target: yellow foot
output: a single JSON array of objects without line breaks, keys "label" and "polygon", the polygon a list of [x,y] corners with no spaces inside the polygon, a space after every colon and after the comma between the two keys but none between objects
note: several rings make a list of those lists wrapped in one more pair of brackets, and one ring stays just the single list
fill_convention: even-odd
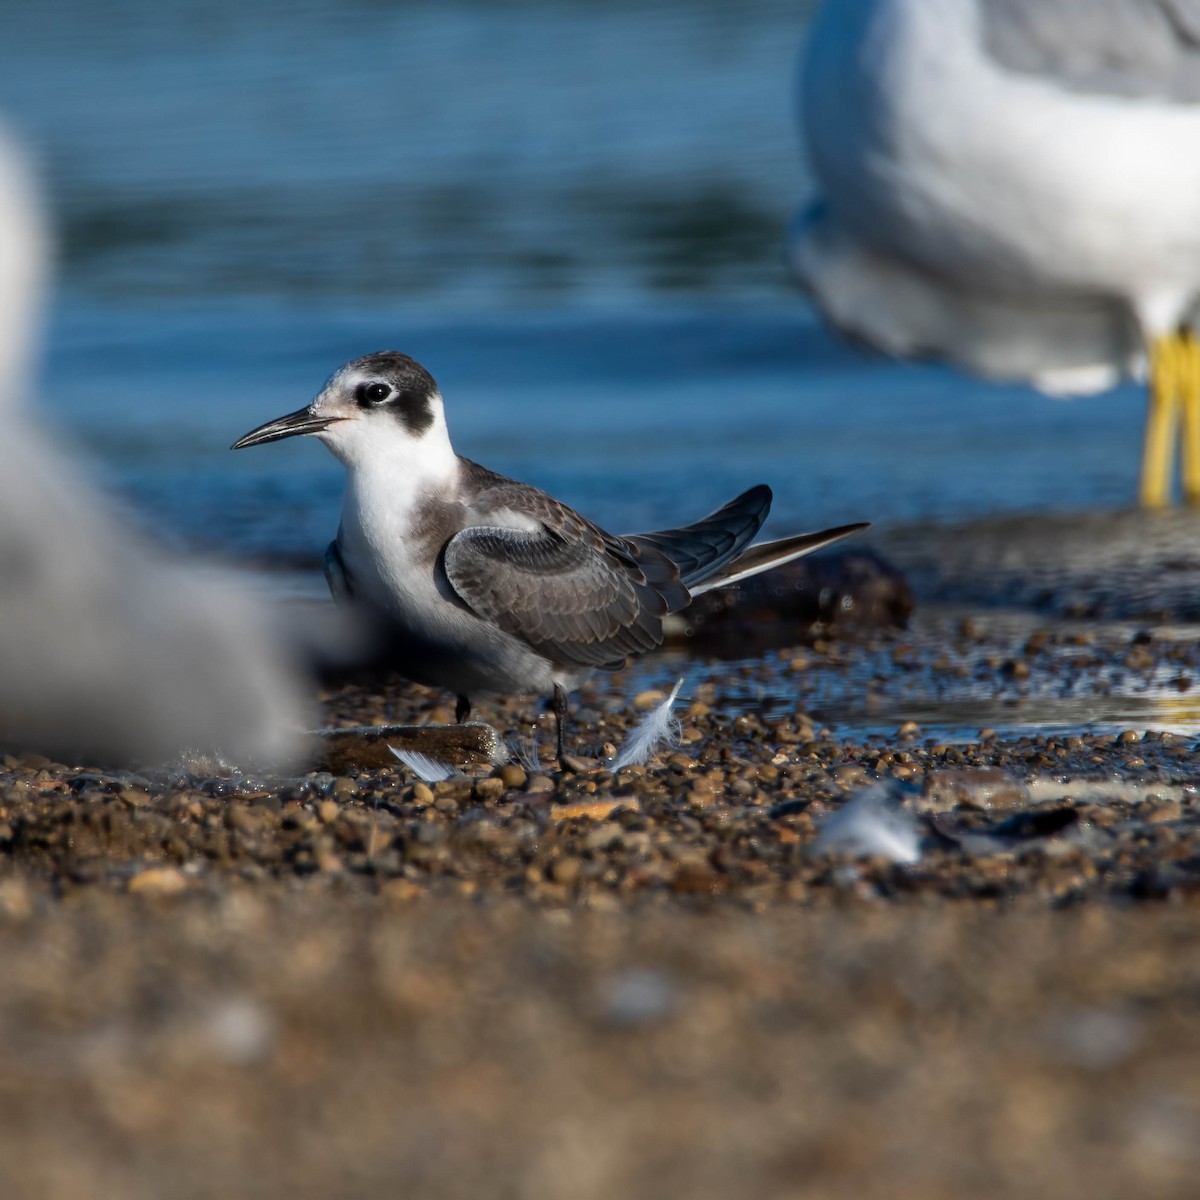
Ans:
[{"label": "yellow foot", "polygon": [[1190,506],[1200,506],[1200,341],[1190,330],[1179,334],[1179,362],[1177,382],[1180,390],[1182,440],[1181,471],[1184,502]]},{"label": "yellow foot", "polygon": [[1185,496],[1189,503],[1200,503],[1200,343],[1189,330],[1153,340],[1150,349],[1150,383],[1139,498],[1142,507],[1164,507],[1170,499],[1174,467],[1176,430],[1182,424],[1183,438],[1183,482]]}]

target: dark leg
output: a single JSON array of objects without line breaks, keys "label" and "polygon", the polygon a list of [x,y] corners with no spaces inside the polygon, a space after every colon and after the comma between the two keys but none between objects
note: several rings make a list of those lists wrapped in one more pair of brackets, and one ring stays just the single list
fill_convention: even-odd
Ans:
[{"label": "dark leg", "polygon": [[463,695],[459,695],[456,702],[455,717],[457,723],[461,724],[467,720],[471,713],[472,708],[470,698]]},{"label": "dark leg", "polygon": [[564,746],[564,735],[568,714],[568,707],[567,692],[559,685],[555,684],[554,688],[553,703],[556,719],[557,741],[557,756],[560,769],[562,769],[565,755]]}]

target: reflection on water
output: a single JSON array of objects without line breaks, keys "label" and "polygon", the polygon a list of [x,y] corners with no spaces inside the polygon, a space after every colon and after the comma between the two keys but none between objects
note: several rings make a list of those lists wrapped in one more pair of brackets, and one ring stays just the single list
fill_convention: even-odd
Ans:
[{"label": "reflection on water", "polygon": [[912,702],[872,713],[854,704],[819,706],[813,714],[821,723],[835,727],[844,735],[892,737],[905,721],[915,721],[920,727],[922,739],[931,738],[936,742],[969,743],[978,741],[979,731],[990,729],[999,737],[1034,735],[1042,737],[1069,736],[1082,732],[1116,734],[1128,730],[1166,732],[1193,738],[1200,736],[1200,700],[1183,701],[1167,695],[1145,697],[1121,695],[1089,698],[958,702],[952,703]]},{"label": "reflection on water", "polygon": [[1118,622],[1074,622],[1017,611],[946,608],[926,602],[908,630],[884,636],[867,636],[718,665],[677,651],[633,666],[619,684],[630,693],[649,687],[670,687],[682,674],[685,700],[708,686],[707,699],[723,712],[782,716],[800,711],[817,727],[828,726],[840,739],[883,738],[894,742],[905,722],[916,722],[918,739],[949,743],[977,742],[981,731],[991,730],[1001,738],[1063,736],[1151,730],[1195,738],[1200,734],[1200,625],[1159,626],[1150,639],[1138,625]]}]

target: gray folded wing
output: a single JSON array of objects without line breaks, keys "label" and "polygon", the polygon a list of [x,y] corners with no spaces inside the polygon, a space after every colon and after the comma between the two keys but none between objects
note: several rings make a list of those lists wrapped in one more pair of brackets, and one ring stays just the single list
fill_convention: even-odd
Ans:
[{"label": "gray folded wing", "polygon": [[706,518],[685,527],[628,536],[623,539],[645,553],[655,549],[675,566],[684,585],[690,590],[717,574],[749,544],[762,526],[770,509],[773,494],[767,485],[759,485],[748,490]]},{"label": "gray folded wing", "polygon": [[539,523],[534,532],[498,526],[471,527],[456,534],[447,545],[442,564],[453,589],[472,611],[538,650],[552,661],[567,666],[612,668],[662,642],[662,618],[689,605],[694,590],[721,573],[747,548],[767,516],[773,495],[764,484],[750,489],[707,517],[688,526],[627,536],[612,536],[546,494],[496,477],[497,483],[479,496],[478,504],[498,514],[519,513]]},{"label": "gray folded wing", "polygon": [[1066,89],[1084,93],[1129,97],[1154,97],[1181,103],[1200,103],[1200,0],[976,0],[982,24],[984,49],[997,64],[1016,72],[1042,77]]},{"label": "gray folded wing", "polygon": [[606,545],[593,544],[593,539],[568,538],[545,527],[534,532],[487,526],[463,529],[448,542],[442,559],[446,575],[455,592],[471,610],[561,666],[618,668],[628,656],[660,645],[667,602],[632,556],[623,553],[620,539],[606,539]]}]

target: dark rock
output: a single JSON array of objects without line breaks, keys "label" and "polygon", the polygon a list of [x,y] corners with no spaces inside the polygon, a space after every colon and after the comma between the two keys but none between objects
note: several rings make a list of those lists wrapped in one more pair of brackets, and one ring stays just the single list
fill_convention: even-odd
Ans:
[{"label": "dark rock", "polygon": [[704,650],[719,653],[727,649],[739,656],[757,650],[793,644],[811,634],[815,627],[866,629],[905,627],[914,609],[913,591],[902,574],[870,550],[858,550],[801,559],[738,584],[702,595],[667,624],[668,642],[703,645]]},{"label": "dark rock", "polygon": [[353,770],[397,767],[398,762],[390,747],[418,752],[461,769],[502,763],[507,757],[507,750],[501,738],[490,725],[473,722],[460,725],[406,726],[402,725],[362,726],[346,729],[324,729],[316,731],[316,769],[343,776]]}]

